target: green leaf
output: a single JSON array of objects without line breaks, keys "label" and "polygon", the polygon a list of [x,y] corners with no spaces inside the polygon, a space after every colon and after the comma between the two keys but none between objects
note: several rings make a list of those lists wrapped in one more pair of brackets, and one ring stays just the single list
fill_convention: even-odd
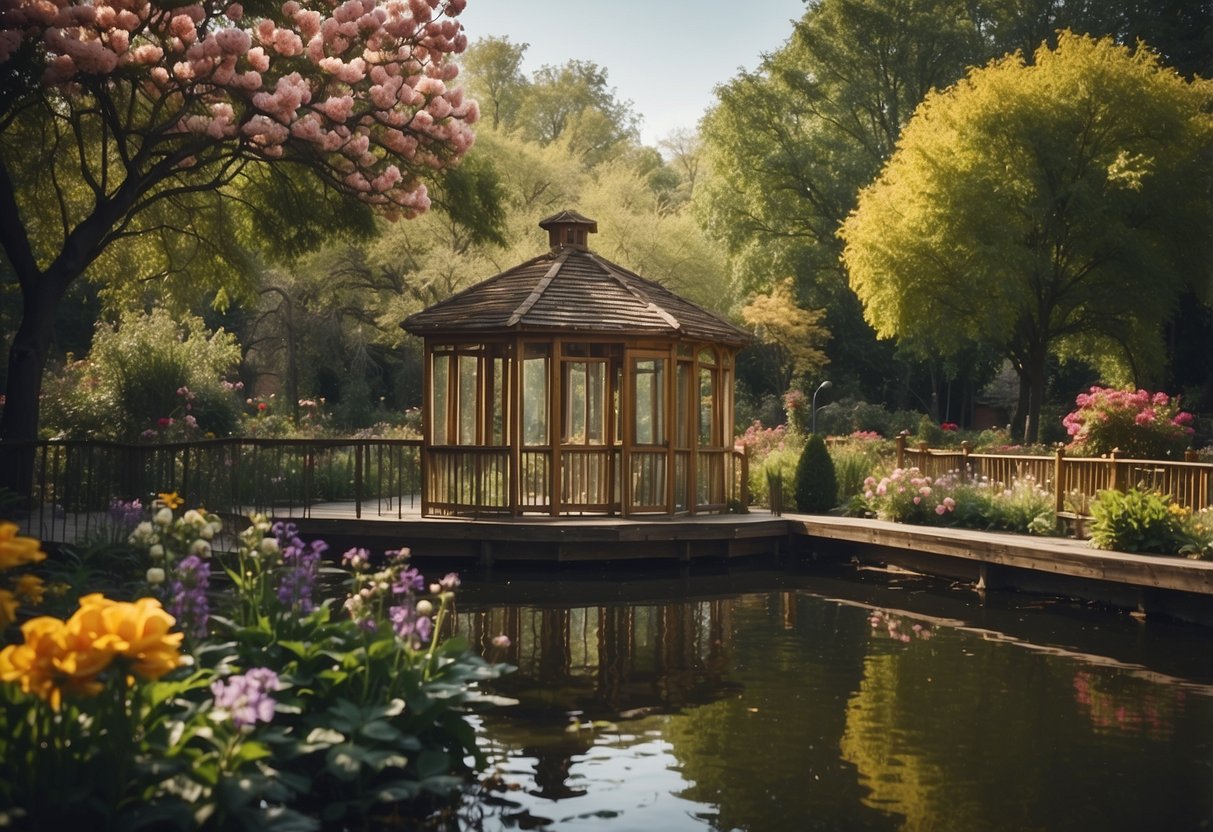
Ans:
[{"label": "green leaf", "polygon": [[332,746],[326,757],[326,768],[335,778],[348,782],[357,778],[363,762],[361,750],[355,746],[347,744]]}]

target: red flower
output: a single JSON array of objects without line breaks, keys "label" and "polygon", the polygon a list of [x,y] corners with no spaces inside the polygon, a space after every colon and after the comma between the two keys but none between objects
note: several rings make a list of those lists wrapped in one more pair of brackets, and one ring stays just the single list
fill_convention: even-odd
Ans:
[{"label": "red flower", "polygon": [[941,430],[950,432],[959,430],[957,423],[947,422],[943,422],[940,426]]},{"label": "red flower", "polygon": [[257,407],[259,412],[264,412],[268,407],[267,403],[263,402],[259,402]]}]

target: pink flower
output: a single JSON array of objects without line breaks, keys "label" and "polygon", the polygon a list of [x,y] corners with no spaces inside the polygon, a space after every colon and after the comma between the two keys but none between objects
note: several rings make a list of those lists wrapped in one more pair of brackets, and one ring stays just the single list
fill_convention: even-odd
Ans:
[{"label": "pink flower", "polygon": [[947,508],[942,504],[938,504],[935,508],[935,513],[941,516],[947,512]]}]

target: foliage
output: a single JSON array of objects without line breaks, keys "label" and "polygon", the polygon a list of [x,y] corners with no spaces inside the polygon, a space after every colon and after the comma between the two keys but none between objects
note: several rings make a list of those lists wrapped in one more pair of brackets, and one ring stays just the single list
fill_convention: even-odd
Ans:
[{"label": "foliage", "polygon": [[748,491],[752,503],[770,507],[770,479],[777,478],[783,485],[785,492],[791,490],[795,481],[796,469],[803,446],[802,436],[789,433],[783,424],[767,429],[758,421],[754,421],[735,442],[745,448],[748,458]]},{"label": "foliage", "polygon": [[792,279],[778,282],[768,293],[755,294],[741,310],[741,316],[746,325],[752,328],[760,342],[772,345],[779,366],[778,375],[782,390],[790,389],[797,380],[811,377],[823,368],[829,360],[821,348],[831,335],[822,323],[824,310],[805,309],[794,300]]},{"label": "foliage", "polygon": [[205,434],[228,435],[235,428],[238,406],[233,387],[224,378],[235,370],[241,355],[234,336],[221,330],[212,334],[199,317],[174,315],[159,306],[147,313],[127,311],[114,326],[99,325],[88,360],[67,365],[59,382],[48,386],[53,397],[47,406],[47,430],[69,437],[144,438],[199,438]]},{"label": "foliage", "polygon": [[1163,392],[1151,393],[1145,390],[1102,388],[1096,386],[1076,397],[1077,408],[1062,420],[1071,439],[1070,450],[1077,455],[1099,456],[1116,450],[1126,456],[1137,459],[1161,459],[1181,457],[1194,432],[1192,414],[1180,409],[1178,397],[1171,397]]},{"label": "foliage", "polygon": [[956,473],[934,479],[913,468],[898,468],[882,478],[870,477],[864,483],[865,491],[849,508],[850,513],[873,515],[880,519],[899,522],[1045,535],[1056,533],[1053,498],[1030,478],[1020,478],[1007,485],[991,482],[986,478],[963,477]]},{"label": "foliage", "polygon": [[851,285],[863,302],[866,317],[881,337],[894,337],[925,354],[956,354],[977,344],[1000,347],[1020,375],[1021,400],[1027,404],[1026,440],[1037,439],[1048,356],[1056,351],[1129,365],[1139,374],[1157,366],[1162,350],[1157,336],[1187,281],[1206,277],[1209,205],[1205,198],[1213,133],[1206,112],[1213,84],[1199,79],[1189,83],[1165,68],[1148,48],[1134,50],[1063,32],[1055,49],[1041,48],[1030,65],[1018,54],[973,71],[953,88],[928,95],[902,133],[898,147],[878,180],[866,189],[841,230]]},{"label": "foliage", "polygon": [[1175,554],[1191,542],[1185,530],[1187,512],[1165,495],[1147,489],[1131,488],[1126,491],[1108,490],[1100,491],[1090,508],[1092,520],[1089,526],[1092,544],[1099,548],[1127,552]]},{"label": "foliage", "polygon": [[808,438],[797,465],[794,494],[798,511],[812,513],[827,513],[838,504],[838,488],[834,465],[823,438],[820,434],[812,434]]},{"label": "foliage", "polygon": [[845,504],[853,496],[863,492],[865,480],[882,465],[886,443],[876,437],[861,435],[852,437],[844,443],[830,445],[829,450],[833,462],[837,486],[836,506]]},{"label": "foliage", "polygon": [[[177,495],[163,494],[130,538],[148,564],[144,597],[131,603],[88,594],[67,621],[42,616],[22,625],[22,642],[0,651],[0,804],[5,822],[50,829],[85,823],[113,827],[312,829],[369,822],[380,811],[421,817],[460,785],[472,764],[482,764],[466,714],[479,698],[471,687],[506,670],[471,653],[462,639],[443,636],[458,580],[453,574],[431,585],[408,563],[408,550],[391,553],[378,569],[367,550],[351,549],[343,559],[354,575],[342,613],[315,596],[323,542],[304,543],[291,528],[256,518],[238,537],[238,551],[230,562],[209,551],[222,523],[217,517],[192,510],[177,514]],[[211,564],[225,572],[232,588],[221,596],[205,592]]]},{"label": "foliage", "polygon": [[823,405],[818,409],[817,420],[819,430],[827,434],[837,436],[849,435],[858,432],[871,432],[890,439],[903,431],[915,432],[923,415],[915,411],[901,410],[891,411],[881,404],[848,398],[840,400]]}]

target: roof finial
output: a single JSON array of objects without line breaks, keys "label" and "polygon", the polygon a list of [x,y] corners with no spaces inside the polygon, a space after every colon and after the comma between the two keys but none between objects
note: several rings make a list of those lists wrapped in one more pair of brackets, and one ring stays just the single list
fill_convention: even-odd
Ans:
[{"label": "roof finial", "polygon": [[588,249],[587,238],[589,233],[597,233],[597,221],[585,217],[571,210],[565,210],[541,220],[538,225],[549,232],[549,244],[554,250],[564,246],[576,247],[583,249]]}]

